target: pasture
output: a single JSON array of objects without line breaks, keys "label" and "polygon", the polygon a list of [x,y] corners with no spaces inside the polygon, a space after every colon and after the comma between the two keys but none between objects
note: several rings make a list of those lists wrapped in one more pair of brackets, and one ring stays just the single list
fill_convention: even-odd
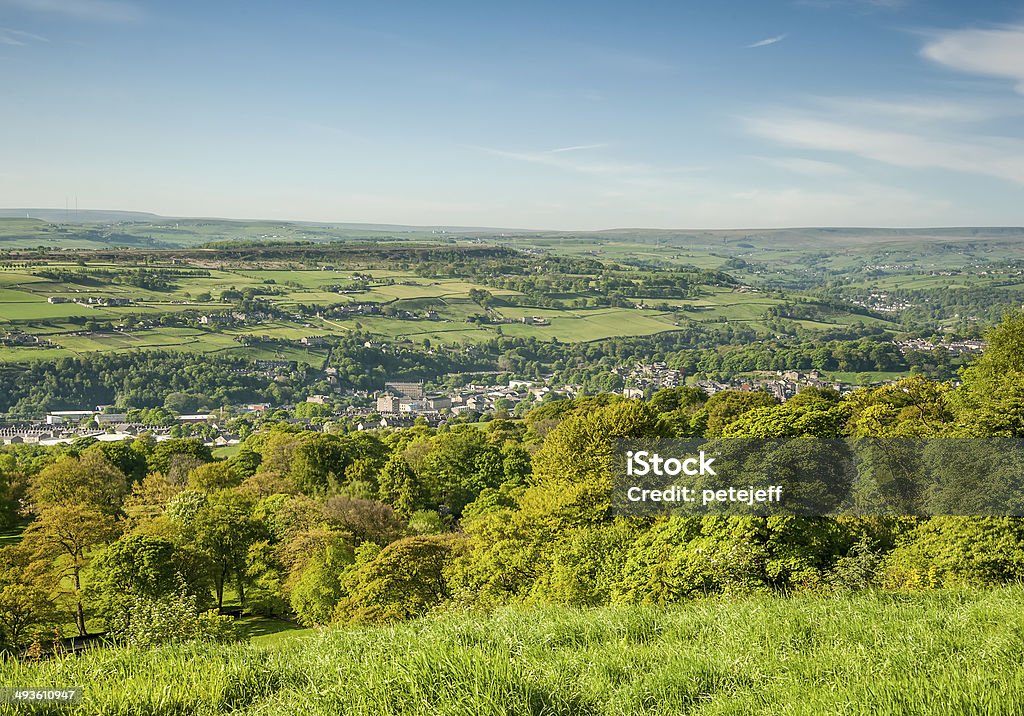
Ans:
[{"label": "pasture", "polygon": [[[694,323],[770,329],[767,310],[811,294],[814,288],[841,271],[844,295],[1005,285],[1019,279],[1014,256],[1020,239],[1011,230],[935,231],[874,230],[624,231],[589,233],[489,233],[486,241],[530,252],[597,259],[607,266],[632,265],[635,271],[657,271],[657,266],[687,266],[727,271],[746,286],[739,288],[705,286],[692,298],[633,297],[628,301],[648,304],[648,309],[582,307],[593,295],[551,294],[564,308],[533,307],[520,295],[463,279],[418,276],[410,262],[356,254],[337,265],[302,258],[302,252],[246,262],[234,254],[210,251],[183,263],[169,254],[122,252],[123,260],[112,259],[109,249],[120,239],[140,241],[136,246],[197,246],[209,241],[256,242],[403,241],[405,246],[480,243],[471,233],[444,235],[403,227],[364,227],[208,220],[165,220],[144,217],[105,224],[68,224],[0,218],[0,244],[44,238],[89,241],[106,251],[104,260],[92,260],[89,253],[10,254],[0,261],[0,332],[22,332],[46,337],[53,345],[0,347],[0,361],[19,361],[109,351],[161,349],[270,356],[297,351],[296,342],[307,335],[340,336],[361,328],[382,340],[459,344],[483,342],[500,335],[575,342],[670,332]],[[237,311],[235,299],[221,300],[225,292],[249,291],[274,309],[272,318],[257,324],[217,326],[216,315]],[[811,333],[830,331],[860,323],[899,331],[897,322],[838,311],[794,323]],[[143,268],[167,269],[169,285],[131,284],[129,273]],[[497,298],[488,312],[468,297],[473,289],[485,290]],[[293,345],[244,346],[239,339],[255,334]],[[381,312],[343,312],[339,306],[380,303]],[[327,351],[298,349],[302,361],[316,364]],[[468,320],[489,313],[494,322],[481,324]],[[109,298],[129,301],[123,306],[101,305]],[[545,319],[539,324],[522,320],[535,316]],[[67,302],[47,303],[51,295]]]}]

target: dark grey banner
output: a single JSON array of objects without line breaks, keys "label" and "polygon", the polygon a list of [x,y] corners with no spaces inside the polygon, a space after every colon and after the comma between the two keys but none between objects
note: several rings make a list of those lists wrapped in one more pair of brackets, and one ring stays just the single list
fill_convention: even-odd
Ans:
[{"label": "dark grey banner", "polygon": [[668,440],[620,442],[612,459],[613,507],[619,514],[742,515],[862,516],[914,515],[1024,516],[1024,440],[1006,438],[854,439],[789,438],[785,439],[724,438],[712,440]]}]

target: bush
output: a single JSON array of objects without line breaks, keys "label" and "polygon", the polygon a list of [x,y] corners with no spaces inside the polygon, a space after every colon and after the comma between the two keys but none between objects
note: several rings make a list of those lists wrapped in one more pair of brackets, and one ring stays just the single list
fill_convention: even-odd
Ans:
[{"label": "bush", "polygon": [[111,628],[110,635],[131,647],[148,648],[162,643],[205,642],[234,642],[238,637],[233,619],[212,610],[200,613],[197,608],[196,598],[182,588],[173,594],[157,598],[136,596],[129,598],[129,608]]},{"label": "bush", "polygon": [[462,539],[451,534],[408,537],[388,545],[371,560],[364,563],[355,570],[348,581],[349,591],[347,597],[339,602],[335,616],[338,620],[357,623],[379,623],[416,617],[427,613],[450,597],[447,572],[452,560],[463,546]]},{"label": "bush", "polygon": [[924,522],[907,534],[898,546],[886,556],[882,569],[882,586],[897,589],[926,589],[971,586],[988,586],[1008,583],[1024,579],[1024,527],[1018,519],[1002,518],[936,517]]}]

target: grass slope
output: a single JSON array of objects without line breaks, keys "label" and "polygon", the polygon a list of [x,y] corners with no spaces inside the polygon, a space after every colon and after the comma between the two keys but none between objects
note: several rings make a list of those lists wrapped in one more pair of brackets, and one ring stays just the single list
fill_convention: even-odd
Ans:
[{"label": "grass slope", "polygon": [[826,714],[1024,714],[1024,589],[1016,587],[982,592],[952,592],[917,595],[859,594],[848,597],[757,598],[694,602],[670,608],[627,607],[581,610],[566,608],[505,609],[488,616],[450,615],[381,628],[330,629],[309,637],[259,644],[170,646],[146,652],[108,650],[36,664],[7,663],[0,672],[0,685],[85,686],[85,700],[78,711],[95,714],[402,714],[777,714],[819,716]]}]

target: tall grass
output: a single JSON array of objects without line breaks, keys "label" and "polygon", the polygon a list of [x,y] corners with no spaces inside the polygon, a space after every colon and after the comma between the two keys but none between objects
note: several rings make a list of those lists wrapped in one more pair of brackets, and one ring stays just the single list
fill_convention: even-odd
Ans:
[{"label": "tall grass", "polygon": [[78,711],[93,714],[277,714],[316,715],[641,714],[1023,714],[1024,702],[1024,589],[1016,587],[982,592],[948,592],[914,596],[868,593],[836,598],[765,598],[694,602],[671,608],[638,607],[577,610],[566,608],[510,608],[486,616],[450,614],[383,628],[329,629],[313,637],[260,646],[250,644],[169,646],[147,651],[104,650],[48,662],[3,665],[0,686],[85,686],[85,699]]}]

